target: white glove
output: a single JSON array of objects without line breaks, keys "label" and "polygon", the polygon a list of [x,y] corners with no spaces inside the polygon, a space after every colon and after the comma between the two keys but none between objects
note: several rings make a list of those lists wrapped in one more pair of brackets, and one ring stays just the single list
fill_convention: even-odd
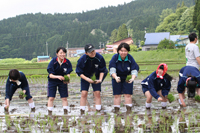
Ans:
[{"label": "white glove", "polygon": [[117,83],[121,82],[120,77],[116,76],[115,79]]},{"label": "white glove", "polygon": [[131,83],[135,80],[131,78],[128,82],[129,83]]}]

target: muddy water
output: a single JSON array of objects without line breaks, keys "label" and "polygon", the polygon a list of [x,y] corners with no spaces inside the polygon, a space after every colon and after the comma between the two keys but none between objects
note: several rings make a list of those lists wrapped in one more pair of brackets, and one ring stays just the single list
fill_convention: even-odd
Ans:
[{"label": "muddy water", "polygon": [[[152,110],[145,110],[145,98],[142,92],[142,89],[140,83],[142,81],[137,79],[134,84],[133,104],[132,113],[127,115],[126,113],[126,109],[124,105],[124,97],[122,97],[121,108],[119,114],[114,114],[112,104],[113,106],[113,98],[112,93],[111,82],[107,80],[102,85],[102,91],[101,95],[102,99],[102,106],[103,110],[100,114],[95,112],[94,99],[93,95],[92,88],[90,88],[88,96],[88,103],[85,115],[80,115],[79,107],[80,99],[80,83],[69,83],[69,95],[68,102],[70,107],[70,111],[67,115],[63,115],[63,112],[61,100],[58,93],[54,102],[53,116],[48,116],[46,104],[47,104],[47,86],[44,81],[42,82],[30,82],[30,88],[31,94],[34,98],[36,109],[35,113],[30,113],[30,109],[28,103],[23,99],[18,99],[18,89],[14,96],[9,109],[9,115],[5,115],[3,107],[4,97],[4,86],[2,86],[0,90],[1,94],[0,119],[0,131],[11,132],[31,132],[35,133],[46,132],[67,132],[74,133],[78,132],[85,133],[110,133],[114,132],[119,133],[127,132],[127,133],[131,132],[136,133],[141,132],[175,132],[200,132],[200,104],[192,99],[186,99],[186,103],[188,104],[188,108],[180,108],[177,100],[171,103],[168,103],[167,109],[161,109],[161,104],[154,100],[153,99],[152,106]],[[178,100],[178,95],[176,91],[177,79],[173,79],[171,91],[175,96]]]}]

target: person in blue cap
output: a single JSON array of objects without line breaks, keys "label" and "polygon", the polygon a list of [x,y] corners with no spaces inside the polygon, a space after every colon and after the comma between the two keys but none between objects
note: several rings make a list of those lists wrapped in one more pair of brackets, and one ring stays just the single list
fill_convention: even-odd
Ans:
[{"label": "person in blue cap", "polygon": [[31,112],[35,112],[35,105],[31,95],[30,96],[30,91],[29,87],[28,82],[24,73],[20,71],[19,71],[16,69],[11,69],[9,73],[9,75],[6,83],[5,100],[5,102],[4,109],[7,113],[10,105],[10,101],[12,100],[12,97],[15,92],[18,88],[21,88],[23,92],[26,96],[26,100],[27,100],[31,109]]},{"label": "person in blue cap", "polygon": [[69,111],[68,103],[67,99],[68,95],[68,87],[67,83],[63,82],[65,80],[64,76],[67,75],[70,79],[70,73],[73,71],[71,63],[68,59],[65,58],[66,54],[66,49],[63,47],[58,47],[56,51],[56,55],[58,55],[52,59],[49,64],[47,68],[48,74],[49,72],[48,79],[48,106],[47,104],[48,114],[51,115],[52,115],[53,106],[53,102],[55,98],[57,89],[58,86],[58,90],[60,94],[61,100],[62,98],[62,102],[64,113],[65,114],[67,114]]},{"label": "person in blue cap", "polygon": [[[85,54],[79,58],[76,68],[76,72],[79,77],[80,75],[81,81],[81,94],[80,105],[80,109],[81,115],[85,113],[88,90],[91,83],[94,93],[96,110],[98,112],[102,111],[101,110],[101,99],[100,95],[101,89],[101,84],[105,77],[106,77],[108,70],[107,70],[105,61],[103,57],[103,56],[98,53],[95,52],[95,49],[93,45],[91,44],[89,44],[85,45]],[[96,78],[96,79],[94,82],[91,78],[94,74]]]},{"label": "person in blue cap", "polygon": [[195,91],[198,93],[196,94],[200,96],[200,86],[199,88],[200,80],[200,72],[196,67],[192,66],[186,66],[182,68],[181,69],[179,73],[179,79],[178,83],[177,90],[179,94],[179,104],[184,107],[186,107],[185,100],[185,87],[187,87],[187,93],[189,98],[193,98],[195,95]]},{"label": "person in blue cap", "polygon": [[[139,66],[138,65],[135,61],[133,57],[129,54],[128,53],[130,50],[130,46],[126,43],[122,43],[118,46],[117,50],[117,54],[113,55],[113,56],[109,63],[110,76],[112,77],[112,84],[114,99],[114,112],[117,113],[119,112],[121,100],[121,95],[124,94],[127,113],[130,113],[132,108],[132,99],[131,95],[133,94],[133,82],[134,80],[137,76],[139,70]],[[128,75],[132,75],[130,80],[127,82],[126,83],[126,79]]]},{"label": "person in blue cap", "polygon": [[168,68],[167,65],[168,64],[162,63],[158,66],[157,70],[152,73],[141,82],[143,92],[146,97],[147,97],[146,102],[146,109],[150,109],[151,107],[152,97],[153,97],[159,101],[157,102],[161,102],[162,108],[162,109],[166,109],[167,103],[167,97],[169,92],[171,88],[171,83],[172,77],[166,73]]}]

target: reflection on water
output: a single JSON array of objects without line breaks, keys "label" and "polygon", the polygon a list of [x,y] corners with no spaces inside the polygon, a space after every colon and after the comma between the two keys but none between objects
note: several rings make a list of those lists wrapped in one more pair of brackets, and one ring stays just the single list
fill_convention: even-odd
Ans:
[{"label": "reflection on water", "polygon": [[[186,103],[188,104],[188,108],[181,108],[178,103],[178,101],[176,101],[169,103],[167,109],[162,110],[160,104],[155,99],[152,103],[152,110],[145,110],[145,98],[142,92],[140,83],[135,82],[134,86],[133,105],[131,113],[126,113],[126,108],[123,103],[124,103],[124,97],[122,97],[122,105],[121,103],[120,113],[116,114],[113,113],[113,103],[112,88],[110,83],[106,83],[102,88],[102,102],[103,112],[99,113],[95,112],[93,92],[91,88],[88,94],[88,105],[86,109],[85,115],[80,116],[79,104],[80,100],[80,87],[76,84],[71,84],[69,88],[69,96],[68,100],[70,108],[70,111],[68,115],[64,115],[61,100],[58,93],[54,103],[53,116],[48,116],[46,104],[47,103],[46,90],[44,86],[34,85],[31,89],[31,93],[33,96],[36,107],[35,113],[30,113],[31,111],[28,105],[27,101],[19,99],[16,92],[11,103],[9,110],[9,114],[5,115],[3,108],[3,106],[0,106],[0,130],[4,132],[34,132],[32,133],[41,132],[67,132],[96,133],[108,133],[113,132],[117,133],[132,132],[132,133],[139,132],[168,132],[166,133],[175,132],[200,132],[200,116],[199,111],[200,103],[195,102],[194,99],[186,99]],[[5,100],[1,92],[1,101]],[[174,82],[173,86],[178,83]]]}]

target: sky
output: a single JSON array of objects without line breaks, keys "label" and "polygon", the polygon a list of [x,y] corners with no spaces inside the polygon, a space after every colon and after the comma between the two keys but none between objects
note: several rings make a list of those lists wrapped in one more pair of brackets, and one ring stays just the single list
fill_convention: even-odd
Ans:
[{"label": "sky", "polygon": [[33,13],[34,14],[40,12],[45,14],[50,13],[52,14],[57,13],[75,13],[84,11],[84,12],[101,8],[101,7],[116,6],[120,4],[129,3],[134,0],[1,0],[0,5],[0,20],[6,19],[12,17],[16,17],[16,15],[20,15],[29,13]]}]

